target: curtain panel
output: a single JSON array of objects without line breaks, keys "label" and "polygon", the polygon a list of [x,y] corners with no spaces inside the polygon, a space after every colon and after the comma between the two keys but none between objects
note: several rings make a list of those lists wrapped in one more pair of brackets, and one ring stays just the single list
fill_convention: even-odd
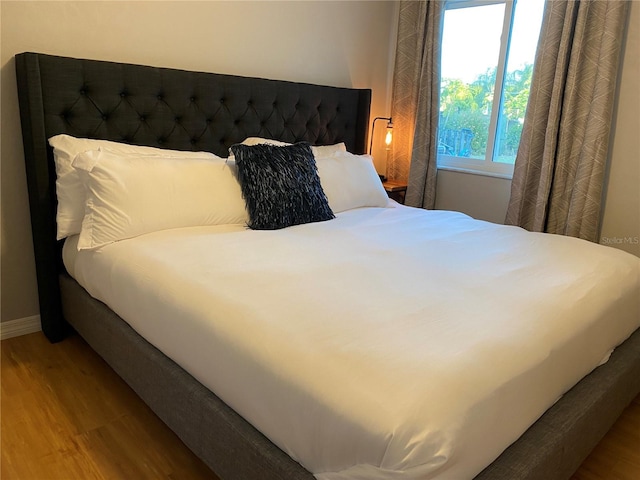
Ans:
[{"label": "curtain panel", "polygon": [[399,17],[391,112],[394,124],[394,139],[387,172],[389,178],[396,180],[408,180],[408,186],[405,201],[407,205],[428,208],[433,208],[435,204],[436,176],[437,172],[437,128],[439,111],[441,31],[444,8],[444,0],[423,1],[401,1],[399,7]]},{"label": "curtain panel", "polygon": [[583,0],[579,1],[547,0],[546,8],[536,58],[528,107],[525,117],[520,145],[516,159],[510,199],[505,223],[520,226],[532,231],[562,234],[594,241],[598,240],[603,187],[621,49],[628,11],[628,0]]}]

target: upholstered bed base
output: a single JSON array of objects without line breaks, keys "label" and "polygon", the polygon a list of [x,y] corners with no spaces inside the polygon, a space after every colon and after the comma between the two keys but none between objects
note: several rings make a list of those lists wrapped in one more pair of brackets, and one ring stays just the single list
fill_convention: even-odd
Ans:
[{"label": "upholstered bed base", "polygon": [[[78,332],[184,442],[195,453],[223,479],[263,480],[276,479],[313,479],[312,475],[278,448],[210,391],[204,387],[180,367],[150,344],[104,304],[94,299],[74,280],[66,274],[60,274],[60,281],[64,316]],[[568,479],[640,390],[640,331],[636,331],[626,342],[615,350],[609,361],[586,377],[540,418],[526,433],[478,476],[476,480],[556,480]]]}]

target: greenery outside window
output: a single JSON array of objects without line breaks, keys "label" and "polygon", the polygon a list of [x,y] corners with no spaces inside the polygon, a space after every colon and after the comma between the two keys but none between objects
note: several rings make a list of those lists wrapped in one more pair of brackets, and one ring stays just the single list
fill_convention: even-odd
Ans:
[{"label": "greenery outside window", "polygon": [[530,90],[533,67],[545,0],[449,0],[446,5],[443,28],[441,70],[440,113],[438,132],[438,167],[511,178]]}]

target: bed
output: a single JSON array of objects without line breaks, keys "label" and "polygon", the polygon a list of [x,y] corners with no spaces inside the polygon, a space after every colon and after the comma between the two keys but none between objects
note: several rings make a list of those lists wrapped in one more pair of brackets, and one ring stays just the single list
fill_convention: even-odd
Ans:
[{"label": "bed", "polygon": [[[403,477],[379,467],[374,471],[344,469],[344,477],[329,473],[264,423],[282,401],[275,392],[266,412],[252,418],[252,406],[238,400],[256,395],[260,376],[247,372],[246,390],[208,389],[209,380],[185,358],[185,369],[165,354],[169,344],[152,336],[152,341],[138,333],[146,329],[130,318],[126,322],[113,310],[126,311],[128,306],[111,304],[125,297],[121,291],[108,299],[104,288],[92,284],[91,276],[100,269],[87,258],[102,256],[85,253],[63,263],[63,242],[56,239],[56,173],[49,138],[61,134],[184,151],[204,151],[226,158],[230,147],[250,137],[264,137],[289,142],[306,141],[316,146],[342,143],[353,154],[365,153],[371,91],[303,84],[26,53],[15,56],[43,333],[52,341],[61,341],[72,329],[78,332],[117,372],[179,437],[223,479],[314,478],[313,474],[292,457],[313,466],[317,478],[456,478],[456,470],[413,470],[412,476]],[[472,476],[479,479],[568,478],[632,399],[640,392],[640,335],[637,331],[637,290],[606,308],[605,320],[612,322],[623,317],[614,350],[593,354],[602,357],[578,377],[584,379],[549,403],[549,409],[510,444],[495,460],[477,459]],[[391,215],[397,232],[411,228],[425,212],[393,204],[384,207],[356,209],[338,214],[336,220],[292,227],[302,238],[322,235],[332,246],[346,243],[336,230],[342,224],[359,227],[350,254],[355,258],[367,245],[367,232],[377,232],[376,254],[384,256],[394,247],[393,236],[380,235],[380,223]],[[430,238],[444,248],[467,236],[491,249],[489,231],[498,228],[448,212],[432,212],[429,220],[434,228],[441,222],[458,225],[458,237]],[[176,245],[174,238],[154,233],[133,241],[120,242],[117,247],[133,246],[123,254],[150,270],[158,266],[144,263],[146,252],[154,251],[157,244]],[[206,238],[207,245],[222,238],[239,238],[218,247],[232,249],[244,240],[245,227],[237,226],[221,235],[218,227],[188,229],[190,250],[203,247],[198,239]],[[584,255],[602,256],[600,270],[608,270],[610,249],[596,245],[574,244],[570,238],[554,262],[577,251]],[[209,361],[221,361],[220,376],[242,378],[243,361],[239,357],[213,358]],[[513,252],[532,242],[543,252],[548,238],[507,230],[515,239]],[[384,298],[358,305],[383,325]],[[272,251],[291,252],[297,243],[272,244]],[[229,292],[238,292],[243,278],[229,279]],[[476,266],[486,272],[496,257],[488,256]],[[425,442],[409,442],[423,457],[419,463],[430,462],[419,449]],[[287,332],[287,338],[301,338],[307,328]],[[581,294],[567,290],[578,306],[585,301]],[[637,265],[625,254],[619,253],[621,264]],[[320,448],[318,444],[301,442],[303,451]],[[591,331],[591,337],[605,337],[601,326]],[[637,281],[637,267],[629,273],[631,286]],[[579,355],[581,338],[572,347],[572,355]],[[392,332],[382,327],[378,334],[392,339]],[[396,447],[393,442],[374,445],[376,449]],[[507,278],[504,270],[497,269],[494,279]],[[186,297],[199,289],[187,281],[188,287]],[[559,351],[549,355],[547,374],[554,360]],[[65,242],[65,256],[77,250]],[[180,275],[160,269],[159,277]],[[314,437],[313,430],[302,430],[302,437]],[[163,308],[154,313],[160,324]],[[524,403],[521,397],[513,397],[513,404]],[[327,243],[316,245],[316,256]],[[225,349],[228,344],[220,343],[214,351]],[[469,296],[474,292],[473,281],[468,286]],[[381,261],[379,268],[395,268]],[[294,376],[289,371],[275,378]],[[256,357],[266,364],[269,357]],[[83,278],[84,288],[74,277]],[[510,270],[508,261],[500,269]],[[95,298],[103,297],[110,307]],[[300,272],[288,272],[299,279]],[[247,310],[259,310],[258,303]],[[469,263],[478,259],[463,257]],[[523,377],[522,386],[531,380]],[[275,418],[286,421],[285,414]],[[583,308],[578,317],[587,315]]]}]

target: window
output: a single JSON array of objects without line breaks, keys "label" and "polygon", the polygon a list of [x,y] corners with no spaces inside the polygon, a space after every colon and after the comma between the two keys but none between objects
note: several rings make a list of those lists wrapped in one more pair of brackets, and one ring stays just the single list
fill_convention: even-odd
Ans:
[{"label": "window", "polygon": [[491,175],[511,177],[518,147],[531,83],[531,78],[544,7],[545,0],[449,0],[446,6],[443,28],[441,70],[440,114],[438,130],[438,167],[456,169]]}]

